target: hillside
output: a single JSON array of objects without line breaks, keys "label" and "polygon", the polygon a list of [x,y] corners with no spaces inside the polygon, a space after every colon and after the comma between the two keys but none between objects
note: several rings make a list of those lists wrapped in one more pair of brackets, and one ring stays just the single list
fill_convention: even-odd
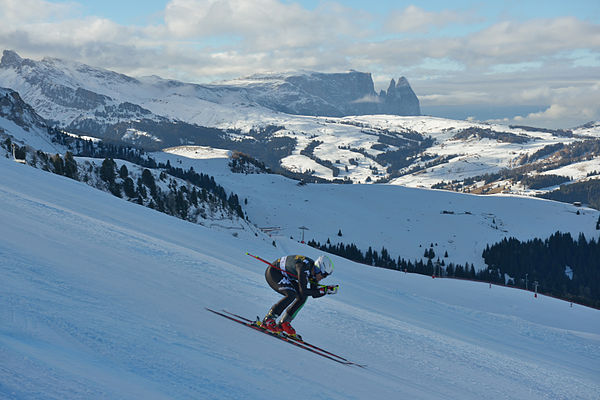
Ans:
[{"label": "hillside", "polygon": [[228,167],[229,160],[223,157],[211,159],[202,151],[196,156],[198,149],[188,147],[168,150],[176,154],[153,153],[154,158],[164,161],[170,159],[171,163],[210,172],[218,182],[248,202],[243,206],[253,223],[260,227],[277,227],[270,233],[276,237],[301,239],[301,225],[308,228],[304,233],[306,241],[313,239],[322,243],[329,239],[332,243],[354,243],[364,250],[371,246],[378,251],[384,246],[396,259],[399,255],[409,260],[422,259],[424,250],[433,242],[435,251],[441,259],[447,250],[446,263],[474,263],[478,270],[484,267],[481,254],[487,244],[497,242],[506,236],[521,239],[549,236],[556,231],[571,232],[576,238],[581,231],[589,238],[598,238],[600,231],[596,230],[596,223],[600,214],[597,210],[576,207],[572,205],[524,197],[504,196],[479,196],[445,191],[403,187],[394,185],[349,185],[315,184],[299,185],[294,181],[276,175],[256,174],[243,175],[231,173]]},{"label": "hillside", "polygon": [[205,312],[204,307],[227,308],[251,317],[262,314],[277,297],[264,283],[263,266],[243,253],[249,250],[270,260],[282,254],[300,252],[314,257],[319,253],[282,236],[274,248],[270,238],[238,238],[193,224],[127,202],[74,181],[0,158],[3,178],[0,182],[0,238],[1,267],[0,296],[4,305],[0,312],[0,397],[13,399],[136,398],[270,398],[281,395],[280,377],[285,376],[288,398],[377,398],[546,399],[551,398],[594,399],[599,391],[600,311],[579,306],[522,291],[481,284],[439,279],[370,268],[335,257],[336,271],[329,281],[342,285],[339,294],[308,302],[294,324],[306,339],[369,366],[364,370],[337,364]]}]

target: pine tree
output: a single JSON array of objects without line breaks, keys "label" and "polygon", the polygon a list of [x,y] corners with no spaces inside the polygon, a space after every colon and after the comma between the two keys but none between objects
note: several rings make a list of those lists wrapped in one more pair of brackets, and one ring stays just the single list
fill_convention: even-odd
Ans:
[{"label": "pine tree", "polygon": [[369,265],[373,265],[373,258],[374,260],[373,252],[371,247],[369,247],[365,255],[365,263]]},{"label": "pine tree", "polygon": [[157,193],[156,183],[155,182],[153,174],[148,169],[144,169],[142,172],[142,182],[145,186],[149,188],[151,193],[152,197],[156,197]]},{"label": "pine tree", "polygon": [[78,180],[78,173],[77,164],[74,158],[72,153],[68,150],[65,155],[64,166],[64,175],[72,179],[77,180]]},{"label": "pine tree", "polygon": [[100,169],[100,178],[104,181],[110,184],[113,183],[116,177],[115,169],[117,164],[110,158],[105,158]]},{"label": "pine tree", "polygon": [[123,183],[123,188],[126,196],[130,198],[135,198],[136,194],[133,181],[130,177],[126,177]]},{"label": "pine tree", "polygon": [[190,202],[196,207],[198,207],[198,190],[197,192],[195,185],[192,190],[190,198]]},{"label": "pine tree", "polygon": [[54,173],[60,175],[64,175],[64,163],[60,155],[56,153],[56,155],[52,157],[52,161],[54,169]]},{"label": "pine tree", "polygon": [[144,199],[147,197],[147,192],[143,183],[142,178],[138,178],[137,183],[137,188],[136,192],[139,196],[139,198],[143,200]]},{"label": "pine tree", "polygon": [[125,164],[123,164],[119,171],[119,175],[121,179],[126,179],[128,176],[128,170]]}]

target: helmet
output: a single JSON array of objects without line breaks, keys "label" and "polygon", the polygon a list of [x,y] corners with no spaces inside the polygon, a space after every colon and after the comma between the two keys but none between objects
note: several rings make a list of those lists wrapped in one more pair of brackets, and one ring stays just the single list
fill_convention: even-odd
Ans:
[{"label": "helmet", "polygon": [[333,272],[333,263],[329,257],[325,256],[319,256],[315,262],[315,275],[319,274],[320,273],[325,277],[329,275]]}]

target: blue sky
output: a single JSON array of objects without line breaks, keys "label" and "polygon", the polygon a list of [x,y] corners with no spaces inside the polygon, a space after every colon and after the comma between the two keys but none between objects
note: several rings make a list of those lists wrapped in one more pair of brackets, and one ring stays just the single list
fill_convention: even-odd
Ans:
[{"label": "blue sky", "polygon": [[[600,2],[593,0],[577,0],[569,1],[561,0],[535,1],[527,0],[483,1],[471,0],[437,1],[419,1],[377,0],[373,1],[357,0],[343,0],[344,6],[379,14],[385,14],[395,9],[401,9],[413,4],[429,11],[438,11],[447,9],[458,10],[475,10],[477,14],[482,16],[491,21],[501,18],[519,19],[546,18],[570,15],[586,20],[599,22],[600,14]],[[150,20],[162,13],[168,1],[161,0],[128,1],[118,0],[100,0],[96,1],[80,1],[84,15],[96,15],[111,19],[124,24],[136,24],[142,21]],[[317,0],[305,0],[301,1],[285,0],[286,4],[297,3],[308,9],[314,9],[324,2]],[[64,1],[52,0],[53,3],[64,3]]]},{"label": "blue sky", "polygon": [[306,69],[332,73],[352,69],[372,73],[376,89],[387,87],[390,79],[406,76],[420,99],[422,108],[448,117],[486,119],[549,127],[566,127],[600,118],[600,24],[600,1],[584,0],[558,1],[484,1],[470,0],[413,2],[409,1],[227,0],[64,1],[60,0],[1,0],[0,5],[0,47],[15,50],[24,57],[39,58],[48,56],[71,59],[135,76],[154,74],[167,78],[203,83],[261,72]]}]

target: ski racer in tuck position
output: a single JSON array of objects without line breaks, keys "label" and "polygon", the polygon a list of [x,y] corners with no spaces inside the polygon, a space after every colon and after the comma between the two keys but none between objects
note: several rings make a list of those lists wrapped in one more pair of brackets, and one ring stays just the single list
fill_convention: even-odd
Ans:
[{"label": "ski racer in tuck position", "polygon": [[[300,339],[295,330],[290,324],[307,300],[308,296],[318,298],[328,294],[336,294],[338,285],[328,286],[318,285],[318,282],[333,272],[333,263],[327,256],[321,256],[315,261],[308,257],[300,255],[289,255],[280,258],[269,265],[265,272],[265,278],[272,289],[284,296],[272,306],[260,325],[269,331],[278,334],[284,333],[289,336]],[[278,324],[276,318],[281,317]]]}]

